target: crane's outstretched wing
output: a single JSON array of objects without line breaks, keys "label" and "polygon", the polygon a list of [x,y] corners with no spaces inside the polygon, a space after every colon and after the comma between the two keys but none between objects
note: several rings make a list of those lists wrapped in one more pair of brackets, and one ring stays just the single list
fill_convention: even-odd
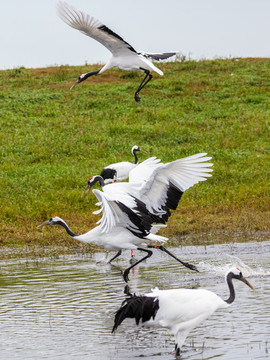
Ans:
[{"label": "crane's outstretched wing", "polygon": [[59,17],[67,24],[77,30],[101,43],[103,45],[114,55],[119,55],[119,53],[128,53],[133,52],[137,53],[136,50],[121,37],[115,33],[102,23],[102,22],[88,14],[82,12],[64,2],[59,1],[57,4],[57,12]]},{"label": "crane's outstretched wing", "polygon": [[129,183],[133,185],[133,186],[137,185],[141,187],[144,186],[146,181],[148,181],[154,171],[158,168],[164,164],[159,161],[161,160],[154,157],[152,157],[145,160],[132,169],[129,173]]},{"label": "crane's outstretched wing", "polygon": [[[148,212],[145,205],[141,201],[134,197],[129,195],[119,195],[119,201],[111,198],[108,194],[94,188],[93,192],[99,201],[97,205],[102,206],[100,210],[94,212],[94,214],[98,214],[102,211],[103,214],[101,218],[98,222],[100,224],[102,232],[107,233],[115,226],[120,226],[124,227],[129,230],[135,235],[139,237],[143,237],[148,236],[152,228],[153,218]],[[160,227],[155,230],[159,230]]]},{"label": "crane's outstretched wing", "polygon": [[[161,217],[165,223],[168,219],[170,213],[169,209],[176,209],[184,191],[200,181],[205,181],[207,177],[213,176],[208,173],[213,170],[209,168],[214,164],[207,162],[212,158],[205,156],[207,153],[201,153],[181,159],[165,164],[155,162],[152,157],[149,161],[150,168],[146,174],[144,181],[138,192],[137,197],[146,204],[147,209],[153,214]],[[143,178],[142,173],[143,167],[147,168],[147,164],[143,162],[132,171],[132,176],[131,180],[136,183],[136,172],[139,168],[139,173],[138,178]]]}]

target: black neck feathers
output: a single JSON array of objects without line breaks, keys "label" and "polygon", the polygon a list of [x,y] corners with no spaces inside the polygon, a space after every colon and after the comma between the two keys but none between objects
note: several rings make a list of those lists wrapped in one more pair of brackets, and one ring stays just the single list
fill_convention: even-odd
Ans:
[{"label": "black neck feathers", "polygon": [[92,186],[97,182],[99,182],[100,186],[103,187],[104,187],[105,184],[104,181],[103,177],[99,175],[100,176],[95,176],[95,178],[91,180],[91,186]]},{"label": "black neck feathers", "polygon": [[85,75],[81,81],[85,80],[89,77],[94,75],[98,75],[100,71],[100,70],[97,71],[89,72],[85,74]]},{"label": "black neck feathers", "polygon": [[135,149],[134,148],[133,153],[135,159],[134,163],[137,164],[138,164],[138,157],[136,152],[140,150],[139,149]]},{"label": "black neck feathers", "polygon": [[114,180],[116,178],[117,174],[116,170],[111,168],[104,168],[101,173],[100,176],[105,180],[109,179],[110,180]]},{"label": "black neck feathers", "polygon": [[235,299],[235,292],[234,287],[232,282],[233,276],[232,272],[231,274],[230,272],[227,276],[227,283],[229,288],[230,294],[229,298],[226,300],[224,301],[227,302],[229,304],[231,304]]},{"label": "black neck feathers", "polygon": [[70,236],[73,237],[77,236],[76,234],[71,231],[71,230],[67,225],[67,224],[61,221],[59,221],[55,223],[55,225],[59,225],[63,227]]}]

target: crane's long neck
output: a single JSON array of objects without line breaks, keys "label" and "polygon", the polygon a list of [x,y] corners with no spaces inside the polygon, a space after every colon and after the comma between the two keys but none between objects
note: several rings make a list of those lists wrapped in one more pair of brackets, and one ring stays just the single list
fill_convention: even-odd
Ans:
[{"label": "crane's long neck", "polygon": [[93,181],[92,186],[97,182],[99,182],[100,186],[103,188],[105,184],[104,181],[103,177],[98,175],[98,177],[97,175]]},{"label": "crane's long neck", "polygon": [[100,231],[100,226],[98,226],[84,234],[78,235],[72,232],[71,230],[65,222],[63,219],[62,221],[58,221],[56,224],[61,226],[65,229],[68,234],[76,240],[80,241],[84,243],[99,245],[100,241],[99,237]]},{"label": "crane's long neck", "polygon": [[85,80],[91,76],[96,75],[98,75],[100,72],[100,70],[95,71],[86,73],[83,79],[84,80]]},{"label": "crane's long neck", "polygon": [[224,301],[227,303],[230,304],[235,300],[235,292],[234,287],[232,282],[232,278],[233,278],[231,273],[229,273],[227,277],[227,283],[229,288],[230,294],[228,299]]},{"label": "crane's long neck", "polygon": [[133,155],[135,159],[134,163],[137,164],[138,164],[138,157],[136,152],[139,151],[135,149],[134,151],[133,149]]},{"label": "crane's long neck", "polygon": [[72,232],[70,228],[68,226],[64,221],[60,221],[62,222],[57,222],[58,225],[62,226],[71,237],[77,237],[78,235]]}]

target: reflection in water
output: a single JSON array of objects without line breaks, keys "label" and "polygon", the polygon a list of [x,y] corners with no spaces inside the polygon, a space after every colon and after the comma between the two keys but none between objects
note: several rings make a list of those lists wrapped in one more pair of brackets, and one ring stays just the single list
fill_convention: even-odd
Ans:
[{"label": "reflection in water", "polygon": [[[105,265],[106,253],[98,253],[89,258],[85,256],[66,256],[56,260],[44,259],[32,262],[22,261],[0,261],[0,317],[1,321],[0,344],[0,359],[99,359],[134,359],[142,357],[146,359],[174,359],[173,351],[174,341],[165,329],[152,329],[129,327],[135,320],[125,321],[114,335],[111,334],[114,314],[124,298],[124,282],[119,270],[126,267],[129,255],[127,251],[118,262],[116,267]],[[257,289],[253,292],[242,284],[235,283],[236,293],[236,300],[230,308],[218,311],[190,334],[181,355],[181,359],[211,359],[217,357],[221,359],[268,359],[270,350],[268,341],[270,333],[269,317],[270,313],[270,291],[269,278],[270,242],[206,246],[171,249],[180,258],[192,262],[198,266],[200,273],[191,272],[161,252],[156,251],[148,262],[143,264],[130,274],[130,292],[141,294],[146,293],[156,286],[162,289],[182,287],[204,287],[215,292],[223,298],[227,298],[228,290],[223,277],[226,270],[233,266],[239,266],[244,274]],[[137,251],[136,256],[141,256]]]}]

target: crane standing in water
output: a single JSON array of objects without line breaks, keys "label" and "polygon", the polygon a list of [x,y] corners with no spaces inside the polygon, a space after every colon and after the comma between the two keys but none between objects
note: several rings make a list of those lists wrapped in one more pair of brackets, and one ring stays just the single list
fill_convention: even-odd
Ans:
[{"label": "crane standing in water", "polygon": [[119,309],[116,313],[112,332],[116,331],[119,325],[127,318],[134,318],[137,325],[140,323],[144,326],[151,327],[158,327],[167,328],[174,335],[175,341],[175,347],[176,355],[178,356],[188,334],[197,326],[208,317],[213,314],[216,310],[229,307],[235,299],[235,292],[232,280],[237,279],[248,285],[253,290],[253,286],[243,277],[241,270],[237,268],[231,268],[224,277],[228,285],[230,293],[228,300],[224,300],[211,291],[203,289],[180,289],[160,290],[156,288],[152,292],[142,296],[131,295],[124,301]]}]

